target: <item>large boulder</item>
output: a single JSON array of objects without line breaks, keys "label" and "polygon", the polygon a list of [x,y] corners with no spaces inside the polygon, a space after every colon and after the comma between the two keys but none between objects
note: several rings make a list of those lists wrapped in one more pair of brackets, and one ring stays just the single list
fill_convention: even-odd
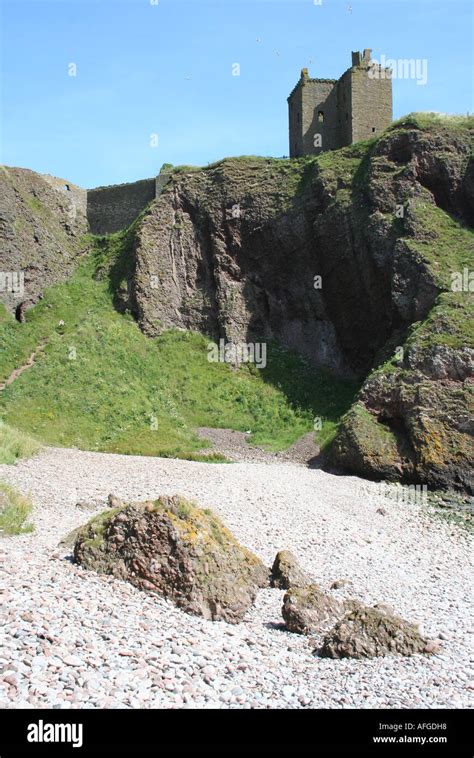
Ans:
[{"label": "large boulder", "polygon": [[309,634],[327,630],[339,619],[344,615],[345,607],[342,603],[324,591],[316,583],[301,587],[291,587],[284,597],[282,611],[282,615],[289,631],[302,634]]},{"label": "large boulder", "polygon": [[382,656],[390,654],[407,656],[418,653],[431,653],[436,652],[436,643],[430,642],[421,635],[416,626],[391,613],[384,606],[366,607],[359,605],[338,621],[325,637],[320,652],[321,657],[340,658],[369,658]]},{"label": "large boulder", "polygon": [[303,586],[311,584],[312,580],[300,566],[295,556],[289,550],[282,550],[277,553],[271,571],[271,586],[280,589],[288,589],[291,587]]},{"label": "large boulder", "polygon": [[211,511],[201,509],[179,497],[161,497],[155,502],[136,503],[109,510],[92,519],[78,534],[74,548],[74,559],[85,568],[126,580],[141,589],[157,593],[172,600],[185,611],[210,619],[238,623],[254,601],[258,588],[269,584],[269,571],[259,558],[238,543],[230,532]]}]

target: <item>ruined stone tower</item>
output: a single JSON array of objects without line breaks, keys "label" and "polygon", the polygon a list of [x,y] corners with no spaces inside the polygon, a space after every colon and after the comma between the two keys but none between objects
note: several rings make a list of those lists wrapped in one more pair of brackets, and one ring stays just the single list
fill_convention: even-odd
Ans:
[{"label": "ruined stone tower", "polygon": [[318,154],[323,151],[339,148],[361,140],[368,139],[387,127],[392,122],[392,83],[389,69],[383,69],[371,59],[371,49],[366,49],[362,52],[352,52],[352,66],[338,79],[311,79],[306,68],[302,69],[300,79],[288,98],[289,110],[289,124],[290,158],[310,154]]}]

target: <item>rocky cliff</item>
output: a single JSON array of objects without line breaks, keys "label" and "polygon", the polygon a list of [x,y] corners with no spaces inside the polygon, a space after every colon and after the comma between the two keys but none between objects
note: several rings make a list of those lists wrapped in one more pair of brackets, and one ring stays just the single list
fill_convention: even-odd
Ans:
[{"label": "rocky cliff", "polygon": [[[338,375],[359,379],[362,387],[354,405],[342,421],[330,453],[331,463],[357,474],[473,491],[472,456],[473,288],[474,165],[471,156],[472,119],[443,119],[416,116],[407,117],[373,140],[319,156],[291,160],[245,157],[225,160],[202,169],[183,167],[175,169],[164,189],[126,233],[111,239],[119,254],[112,268],[117,307],[130,309],[147,335],[153,336],[170,327],[195,330],[233,342],[276,341],[297,350],[313,364]],[[67,275],[81,251],[80,236],[86,227],[83,213],[41,177],[19,169],[8,169],[0,178],[2,267],[26,268],[32,302],[47,282]]]},{"label": "rocky cliff", "polygon": [[[49,176],[42,176],[28,169],[0,167],[0,272],[7,275],[0,288],[0,301],[13,313],[22,302],[28,307],[36,303],[47,286],[67,278],[72,272],[76,259],[86,247],[84,236],[88,229],[86,218],[86,192],[64,180]],[[17,276],[21,271],[23,278],[21,287]]]},{"label": "rocky cliff", "polygon": [[472,489],[472,422],[470,418],[473,359],[472,290],[452,291],[455,275],[473,269],[474,174],[469,122],[440,122],[407,117],[376,140],[314,158],[287,160],[248,158],[226,160],[204,169],[177,169],[162,195],[152,204],[137,229],[131,306],[145,332],[152,335],[172,326],[202,331],[231,341],[276,340],[299,351],[313,362],[334,372],[366,378],[356,403],[343,421],[331,455],[333,463],[358,474]]}]

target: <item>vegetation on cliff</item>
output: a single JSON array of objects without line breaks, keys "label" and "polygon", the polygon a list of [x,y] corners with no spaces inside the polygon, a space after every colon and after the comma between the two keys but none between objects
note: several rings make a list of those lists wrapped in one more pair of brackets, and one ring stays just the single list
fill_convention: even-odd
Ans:
[{"label": "vegetation on cliff", "polygon": [[48,288],[40,302],[27,312],[26,323],[20,324],[4,310],[0,322],[0,338],[4,348],[0,353],[0,382],[27,361],[32,352],[41,345],[33,364],[0,393],[0,412],[9,424],[34,435],[45,444],[122,453],[219,460],[215,454],[197,452],[206,446],[193,430],[200,426],[225,427],[252,432],[249,440],[274,450],[283,449],[313,427],[315,416],[322,419],[321,437],[331,436],[339,418],[351,402],[355,386],[351,382],[337,381],[323,372],[315,374],[301,358],[276,346],[269,353],[268,366],[262,372],[247,364],[236,370],[227,365],[207,361],[209,339],[198,333],[171,331],[152,339],[143,335],[130,313],[116,311],[117,294],[123,281],[122,255],[128,244],[127,233],[97,240],[93,253],[78,268],[68,282]]},{"label": "vegetation on cliff", "polygon": [[[402,319],[377,354],[355,404],[342,420],[331,454],[335,463],[363,476],[424,483],[433,488],[454,488],[472,492],[474,485],[472,465],[472,438],[474,431],[470,413],[473,403],[474,322],[474,289],[467,279],[474,266],[474,235],[471,226],[474,206],[472,148],[473,118],[443,118],[426,114],[412,114],[392,125],[386,134],[373,145],[365,173],[365,185],[358,190],[372,193],[368,224],[377,224],[377,214],[390,210],[396,236],[390,279],[393,303]],[[404,209],[400,219],[393,221],[393,207]],[[395,174],[387,183],[384,178],[395,166]],[[464,277],[461,291],[452,283]]]},{"label": "vegetation on cliff", "polygon": [[[22,325],[0,312],[0,382],[34,356],[33,365],[0,393],[0,412],[11,425],[31,432],[46,443],[130,453],[195,456],[202,445],[193,430],[198,426],[217,426],[252,431],[251,441],[281,450],[316,424],[321,444],[335,441],[330,454],[335,465],[368,477],[398,479],[469,490],[473,487],[470,459],[474,306],[472,287],[455,292],[453,277],[472,271],[474,260],[473,225],[474,189],[471,134],[473,118],[448,119],[412,113],[372,140],[316,157],[287,160],[248,156],[223,160],[205,168],[177,167],[161,194],[126,231],[104,238],[83,238],[83,247],[92,249],[68,282],[50,287]],[[206,360],[209,337],[233,342],[266,341],[268,367],[243,366],[239,370]],[[318,274],[323,286],[313,285]]]}]

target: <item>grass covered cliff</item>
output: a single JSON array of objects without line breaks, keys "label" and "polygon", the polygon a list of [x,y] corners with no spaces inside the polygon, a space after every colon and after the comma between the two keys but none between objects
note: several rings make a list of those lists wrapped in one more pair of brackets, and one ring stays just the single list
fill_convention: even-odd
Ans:
[{"label": "grass covered cliff", "polygon": [[[472,118],[444,118],[414,114],[395,123],[380,137],[314,158],[279,160],[245,157],[225,160],[198,171],[185,167],[175,172],[161,197],[150,207],[137,231],[130,305],[146,334],[157,334],[172,325],[202,331],[234,341],[274,340],[299,352],[316,367],[364,382],[360,394],[342,421],[331,452],[332,463],[360,475],[426,483],[432,486],[473,490],[472,455],[473,285],[469,276],[474,267],[474,173],[472,157]],[[456,282],[469,277],[460,291]]]},{"label": "grass covered cliff", "polygon": [[[254,440],[281,449],[322,418],[321,441],[329,442],[338,431],[330,452],[332,464],[365,476],[427,483],[431,486],[472,490],[472,439],[473,295],[468,273],[473,270],[474,176],[472,156],[472,119],[445,119],[414,114],[403,119],[373,140],[315,157],[288,160],[245,157],[224,160],[205,168],[177,167],[163,192],[126,231],[104,238],[86,238],[83,243],[93,249],[67,283],[51,287],[21,325],[5,314],[1,320],[0,375],[4,380],[39,347],[33,366],[0,393],[0,406],[7,421],[50,443],[138,453],[192,455],[200,445],[192,430],[199,425],[252,429]],[[248,366],[238,370],[206,361],[208,337],[236,342],[263,341],[268,344],[268,367],[263,372]],[[460,273],[461,289],[452,289]]]},{"label": "grass covered cliff", "polygon": [[100,241],[67,282],[48,288],[39,303],[27,312],[25,323],[19,324],[6,310],[0,311],[0,385],[34,356],[32,363],[0,392],[0,414],[11,427],[30,433],[45,444],[122,453],[220,460],[210,452],[199,453],[205,444],[194,432],[198,426],[227,427],[250,432],[249,440],[275,450],[283,449],[313,427],[315,415],[324,418],[321,434],[331,436],[343,411],[349,407],[354,390],[352,382],[336,381],[322,371],[317,376],[299,356],[275,346],[269,353],[268,365],[262,372],[250,365],[235,370],[226,364],[208,362],[208,338],[198,333],[172,330],[153,338],[143,335],[130,313],[116,310],[119,279],[104,272],[105,259],[112,268],[122,250],[123,236],[117,235],[106,243]]}]

